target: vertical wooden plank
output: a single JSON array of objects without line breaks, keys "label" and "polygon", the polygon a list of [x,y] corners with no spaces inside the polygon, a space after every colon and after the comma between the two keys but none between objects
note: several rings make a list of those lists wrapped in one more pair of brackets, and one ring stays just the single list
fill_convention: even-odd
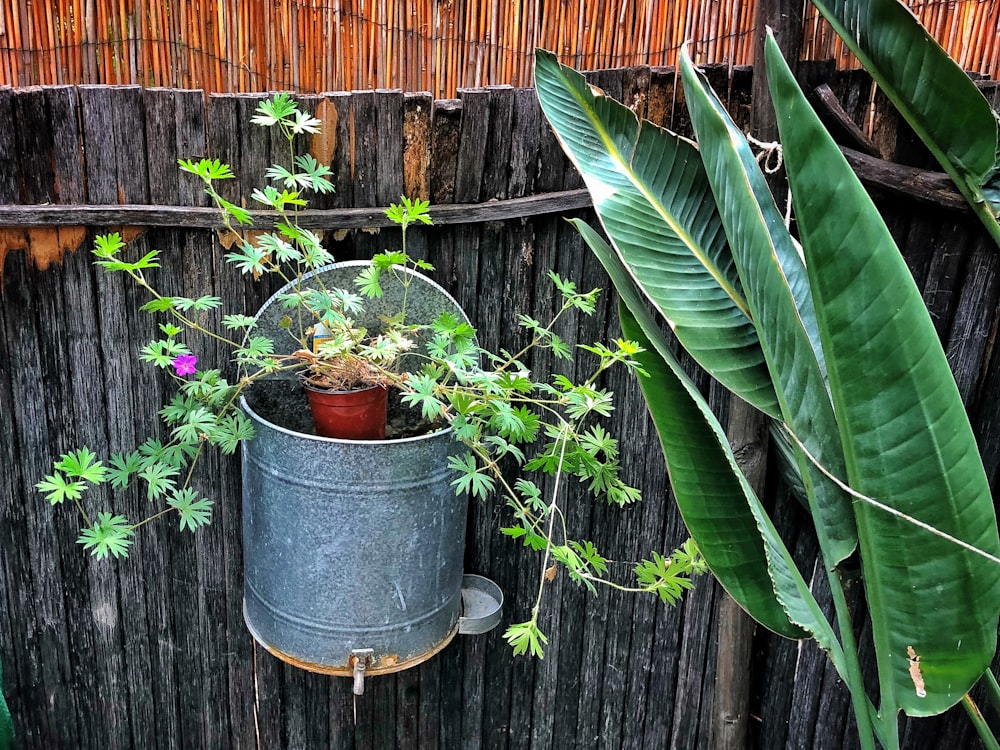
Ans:
[{"label": "vertical wooden plank", "polygon": [[15,131],[16,148],[20,156],[20,173],[22,180],[22,201],[30,204],[55,202],[55,184],[51,157],[53,148],[52,133],[44,89],[35,87],[19,90],[13,98],[13,115],[18,125]]},{"label": "vertical wooden plank", "polygon": [[[0,558],[0,581],[3,585],[3,608],[0,612],[1,638],[0,655],[6,668],[2,689],[13,717],[26,717],[21,721],[26,723],[32,708],[27,696],[32,680],[28,670],[38,666],[29,666],[32,654],[26,648],[25,635],[33,629],[36,620],[34,602],[28,594],[34,586],[27,572],[30,568],[27,549],[22,540],[27,539],[27,515],[20,507],[40,498],[27,498],[20,504],[12,502],[25,484],[19,468],[21,464],[20,448],[12,412],[13,402],[12,371],[16,365],[8,341],[7,304],[0,304],[0,361],[5,365],[0,366],[0,423],[8,427],[0,431],[0,462],[5,468],[0,474],[0,500],[0,517],[0,546],[5,552]],[[12,103],[13,93],[11,87],[3,86],[0,90],[0,204],[18,203],[17,160]],[[0,303],[7,299],[3,276],[9,247],[0,253]],[[33,735],[36,728],[33,721],[26,730],[21,727],[22,743],[24,734]]]},{"label": "vertical wooden plank", "polygon": [[397,750],[422,750],[430,746],[426,738],[420,736],[420,724],[419,715],[421,684],[420,672],[416,669],[409,669],[394,675],[396,694],[396,720],[394,746]]},{"label": "vertical wooden plank", "polygon": [[334,144],[329,165],[333,173],[332,180],[336,191],[329,199],[329,207],[343,207],[353,205],[354,176],[354,160],[352,98],[349,92],[331,92],[324,95],[326,104],[319,109],[324,123],[324,129],[329,137],[333,139]]},{"label": "vertical wooden plank", "polygon": [[[375,91],[353,91],[351,99],[352,106],[351,119],[354,170],[353,174],[354,200],[352,205],[370,207],[378,205],[378,154],[379,136],[376,118]],[[379,250],[378,238],[372,234],[359,232],[355,236],[354,249],[356,257],[369,258]]]},{"label": "vertical wooden plank", "polygon": [[[86,232],[80,227],[60,227],[55,232],[61,260],[61,287],[55,288],[54,301],[61,296],[72,313],[61,317],[66,327],[65,350],[58,354],[59,361],[74,374],[61,380],[70,387],[73,420],[78,424],[90,424],[84,430],[93,430],[93,412],[102,408],[81,404],[76,395],[87,390],[101,366],[94,355],[97,342],[97,307],[92,280],[93,271],[89,246],[83,246]],[[52,128],[52,156],[54,187],[57,202],[63,204],[85,202],[85,191],[81,148],[82,134],[79,127],[77,94],[74,88],[65,86],[45,88]],[[93,639],[88,628],[78,626],[88,620],[89,597],[84,596],[67,597],[67,625],[70,652],[83,658],[75,658],[73,684],[83,695],[93,683],[87,658],[93,656]],[[64,583],[68,591],[86,591],[88,559],[77,550],[73,533],[64,533],[65,527],[59,531]],[[78,701],[77,710],[81,726],[87,721],[87,710],[84,701]],[[95,435],[100,441],[103,437],[99,432]]]},{"label": "vertical wooden plank", "polygon": [[[4,270],[2,329],[5,374],[0,413],[6,426],[0,446],[4,462],[3,485],[12,484],[11,493],[4,496],[2,517],[9,526],[2,531],[5,542],[10,534],[16,535],[4,549],[5,565],[13,565],[16,574],[3,578],[18,606],[9,615],[17,638],[10,646],[17,661],[4,661],[5,673],[18,675],[19,694],[9,696],[21,742],[38,747],[76,743],[81,739],[73,686],[73,668],[66,629],[66,613],[75,609],[73,601],[64,607],[59,532],[72,532],[76,519],[68,509],[49,507],[34,491],[32,484],[52,471],[51,463],[69,440],[47,423],[46,402],[58,398],[60,373],[45,370],[46,336],[54,330],[62,333],[59,323],[36,318],[44,306],[38,295],[48,291],[31,268],[25,251],[8,252]],[[46,396],[42,385],[51,377],[54,393]],[[57,717],[50,708],[50,700],[63,708]],[[86,652],[73,655],[78,659],[86,659]]]},{"label": "vertical wooden plank", "polygon": [[[709,746],[735,750],[745,747],[749,728],[749,702],[750,684],[749,671],[754,624],[747,614],[728,596],[721,594],[717,602],[718,659],[715,671],[711,706]],[[757,412],[737,399],[731,400],[727,432],[740,466],[758,496],[763,496],[766,470],[768,437],[766,423]],[[754,113],[749,105],[740,109],[735,109],[730,101],[730,111],[738,128],[750,130]],[[734,83],[727,70],[719,70],[719,81],[713,84],[717,91],[724,92],[728,99],[739,101],[739,96],[733,95]]]},{"label": "vertical wooden plank", "polygon": [[81,136],[78,119],[79,111],[76,89],[70,86],[53,86],[45,89],[52,127],[53,155],[53,167],[55,174],[56,201],[65,204],[78,204],[84,202],[85,194],[81,142]]},{"label": "vertical wooden plank", "polygon": [[[492,351],[517,351],[525,341],[517,322],[517,312],[530,313],[530,295],[526,301],[516,281],[524,275],[514,262],[514,248],[509,230],[517,222],[489,222],[480,226],[477,315],[481,343]],[[483,652],[483,694],[482,741],[484,747],[528,746],[532,726],[530,693],[516,687],[530,684],[531,661],[521,658],[512,660],[509,645],[501,638],[502,626],[477,644]],[[506,516],[507,510],[473,503],[470,509],[476,549],[470,572],[486,574],[499,585],[512,604],[523,601],[517,597],[518,567],[523,564],[524,551],[497,534],[498,521]],[[509,165],[511,161],[514,90],[508,86],[488,88],[488,119],[484,130],[486,158],[479,193],[479,201],[509,194]],[[519,703],[528,717],[522,721],[510,712],[513,703]],[[518,667],[527,667],[529,679],[519,683],[514,675]],[[509,622],[517,621],[521,612],[510,608]]]},{"label": "vertical wooden plank", "polygon": [[[268,654],[264,648],[250,640],[251,692],[249,696],[253,719],[249,728],[254,732],[249,738],[254,744],[250,747],[283,747],[281,714],[283,709],[282,694],[284,664]],[[253,202],[250,198],[251,192],[262,184],[265,171],[273,161],[272,150],[273,142],[266,129],[249,124],[259,103],[266,98],[260,94],[242,94],[237,96],[237,116],[240,160],[234,170],[241,196],[240,203],[249,207]],[[256,310],[266,299],[266,285],[252,282],[240,277],[237,285],[243,289],[243,297],[248,310]],[[241,625],[239,629],[245,633],[245,628]]]},{"label": "vertical wooden plank", "polygon": [[[538,228],[562,224],[562,217],[547,216],[525,221],[510,221],[505,224],[507,250],[502,293],[505,301],[501,345],[515,351],[529,342],[524,330],[515,326],[519,314],[536,316],[544,307],[549,314],[550,299],[544,287],[552,287],[546,276],[553,254],[548,254],[539,261],[536,257]],[[553,730],[563,645],[558,639],[562,609],[560,595],[567,582],[558,580],[548,587],[541,628],[552,637],[550,651],[544,661],[521,665],[515,664],[514,669],[531,667],[534,673],[534,688],[530,696],[524,691],[512,691],[511,700],[528,720],[529,733],[519,726],[516,731],[517,736],[537,747],[549,747],[554,740]],[[541,166],[538,161],[542,122],[541,111],[532,89],[515,90],[510,141],[510,157],[502,155],[501,162],[509,164],[506,197],[515,198],[532,193],[536,174]],[[538,557],[502,538],[494,542],[517,574],[513,596],[521,610],[512,614],[511,622],[523,620],[525,606],[531,604],[541,571]],[[535,355],[530,363],[536,377],[545,375],[551,366],[549,357]],[[497,658],[509,658],[509,646],[499,641]],[[498,127],[507,127],[506,112],[502,110]],[[511,723],[516,726],[520,716],[512,710]],[[498,560],[497,569],[504,564]]]},{"label": "vertical wooden plank", "polygon": [[455,194],[459,140],[463,108],[462,100],[434,100],[432,124],[430,186],[432,203],[446,203],[455,202]]},{"label": "vertical wooden plank", "polygon": [[333,678],[312,674],[301,669],[289,668],[285,670],[284,682],[282,719],[284,725],[285,747],[328,747],[328,724],[325,716],[327,708],[327,683]]},{"label": "vertical wooden plank", "polygon": [[[620,597],[613,592],[610,599],[619,601],[611,606],[603,658],[606,665],[601,707],[601,740],[610,746],[635,747],[665,747],[668,739],[668,732],[644,725],[662,711],[670,711],[677,652],[670,647],[676,642],[676,631],[666,630],[667,644],[662,648],[650,648],[650,644],[657,643],[655,628],[659,617],[677,623],[677,612],[652,597]],[[656,550],[668,554],[686,535],[675,509],[652,500],[667,495],[665,467],[658,452],[653,456],[641,456],[634,450],[622,449],[622,475],[642,489],[646,501],[626,511],[599,506],[595,510],[595,517],[606,518],[609,512],[614,520],[613,548],[604,551],[616,560],[637,560]],[[622,446],[656,446],[657,438],[648,418],[636,418],[645,414],[644,402],[634,378],[619,369],[608,374],[608,385],[615,391],[620,403],[608,427],[619,438]],[[634,102],[640,116],[648,98],[649,73],[645,68],[625,72],[623,89],[627,101]],[[613,291],[607,290],[608,324],[603,337],[610,339],[621,335]],[[673,654],[672,668],[664,670],[653,668],[653,661],[663,650],[667,659]],[[638,705],[654,707],[637,720],[632,719],[632,707]],[[594,520],[598,528],[608,525],[607,521]],[[667,694],[654,698],[657,687]],[[610,286],[602,274],[601,281],[606,290]],[[669,714],[664,725],[670,726]],[[666,525],[672,515],[672,525]]]},{"label": "vertical wooden plank", "polygon": [[[455,202],[455,192],[458,149],[462,115],[462,103],[458,100],[436,100],[434,104],[432,119],[430,185],[432,204]],[[452,291],[456,278],[452,266],[454,259],[454,233],[449,230],[436,233],[434,246],[429,261],[437,268],[433,277],[446,288]]]},{"label": "vertical wooden plank", "polygon": [[396,746],[396,726],[399,718],[396,700],[396,675],[387,675],[366,680],[365,693],[358,701],[359,717],[364,709],[367,719],[363,722],[359,719],[359,727],[367,730],[356,738],[360,747],[370,747],[374,750],[393,750]]},{"label": "vertical wooden plank", "polygon": [[[243,592],[241,488],[238,461],[225,461],[226,471],[220,474],[212,525],[218,524],[222,531],[223,573],[226,607],[222,621],[225,626],[225,664],[219,667],[227,676],[227,701],[230,737],[229,747],[249,750],[256,747],[254,732],[253,654],[250,637],[243,622],[242,611]],[[244,168],[241,159],[241,132],[250,126],[247,120],[240,120],[239,97],[217,95],[209,98],[206,116],[207,148],[209,155],[231,165],[235,171]],[[216,294],[232,304],[232,310],[239,311],[244,299],[244,283],[240,274],[226,263],[217,236],[210,234],[213,244],[212,265]],[[241,174],[237,173],[237,179],[226,181],[219,186],[221,194],[228,200],[239,203],[241,199]],[[233,377],[232,366],[225,369],[227,377]]]},{"label": "vertical wooden plank", "polygon": [[97,204],[117,203],[117,191],[116,168],[114,157],[113,124],[110,114],[110,88],[97,85],[83,85],[78,88],[80,99],[84,138],[85,171],[88,203]]},{"label": "vertical wooden plank", "polygon": [[[152,667],[158,678],[151,687],[150,696],[156,706],[155,719],[157,736],[165,747],[183,747],[185,725],[179,713],[179,698],[184,692],[183,684],[191,685],[191,675],[178,673],[178,630],[174,610],[185,606],[183,591],[177,591],[183,601],[174,605],[174,587],[162,576],[151,576],[147,582],[147,610],[154,647],[151,654]],[[151,150],[147,160],[151,203],[176,206],[179,201],[179,175],[177,167],[176,100],[174,91],[160,88],[145,89],[144,99],[147,142],[157,144],[157,148]],[[172,518],[149,526],[144,531],[145,556],[154,569],[169,570],[183,558],[172,558],[168,533]],[[155,232],[154,244],[161,254],[160,278],[167,282],[180,275],[183,239],[180,230]],[[175,288],[163,287],[171,293],[182,293],[178,284]]]},{"label": "vertical wooden plank", "polygon": [[117,173],[119,180],[119,203],[148,203],[148,180],[146,159],[145,127],[141,103],[142,88],[138,86],[116,86],[111,89],[111,105],[114,111],[115,123],[113,134],[116,151]]},{"label": "vertical wooden plank", "polygon": [[[3,528],[3,580],[12,606],[3,615],[15,637],[4,645],[8,676],[8,687],[18,685],[18,692],[8,695],[21,741],[26,746],[56,746],[96,739],[80,721],[87,709],[77,702],[76,688],[92,696],[96,694],[86,622],[88,610],[86,564],[74,544],[78,519],[70,508],[51,508],[32,486],[52,470],[51,462],[63,451],[73,448],[73,404],[70,395],[71,332],[77,317],[66,314],[62,269],[56,265],[41,273],[37,266],[62,259],[55,232],[39,231],[31,256],[27,244],[11,248],[9,235],[4,238],[0,258],[0,338],[4,339],[0,348],[0,424],[5,425],[0,442],[2,496],[0,510]],[[27,192],[30,198],[56,194],[56,169],[60,169],[49,124],[49,109],[44,90],[17,93],[0,90],[0,160],[10,172],[0,179],[0,202],[20,202],[18,151],[25,146],[48,149],[44,153],[22,154],[27,168],[38,170],[37,161],[49,161],[49,167],[31,175]],[[50,258],[39,244],[49,244]]]},{"label": "vertical wooden plank", "polygon": [[[546,592],[547,602],[541,627],[550,634],[551,652],[536,674],[544,676],[548,689],[537,699],[540,706],[551,707],[550,725],[538,730],[540,736],[565,737],[576,743],[578,735],[580,693],[589,674],[583,660],[583,632],[584,593],[581,588],[567,583],[564,576],[558,576]],[[560,303],[556,290],[546,275],[551,269],[568,278],[576,279],[583,250],[572,229],[558,216],[535,219],[530,261],[532,268],[532,316],[545,323],[551,320]],[[535,194],[563,190],[575,177],[575,170],[570,165],[548,124],[539,113],[537,117],[536,176],[533,190]],[[533,363],[536,374],[575,376],[575,362],[556,360],[547,353],[538,353]],[[519,593],[523,608],[531,602],[530,586],[537,586],[541,563],[533,556],[523,567]],[[588,536],[590,511],[583,503],[568,502],[567,524],[583,537]],[[575,319],[567,317],[555,332],[569,342],[575,339]],[[553,488],[551,480],[542,484],[544,492],[551,493]]]},{"label": "vertical wooden plank", "polygon": [[[103,394],[96,394],[98,403],[104,402],[107,410],[97,413],[95,422],[85,420],[81,423],[89,433],[87,440],[96,442],[101,452],[131,450],[134,444],[134,408],[131,397],[131,344],[127,324],[122,318],[129,309],[121,280],[98,273],[96,294],[100,302],[96,328],[100,333],[96,350],[102,369]],[[91,609],[88,621],[94,637],[94,656],[91,664],[97,683],[98,705],[103,707],[93,731],[105,736],[109,747],[127,747],[130,743],[129,700],[128,677],[124,654],[124,627],[119,602],[120,579],[110,560],[100,564],[90,559],[89,578]],[[87,200],[93,203],[118,203],[118,187],[114,138],[115,115],[110,88],[80,87],[80,98],[84,135],[85,173],[87,181]],[[116,511],[135,517],[137,510],[127,497],[121,504],[116,503]],[[91,398],[79,403],[86,418]],[[92,378],[92,373],[79,372],[79,378]],[[113,432],[105,426],[117,425]]]},{"label": "vertical wooden plank", "polygon": [[[146,687],[152,680],[149,630],[145,607],[146,578],[151,572],[134,561],[144,559],[147,539],[140,536],[136,539],[133,564],[121,566],[117,571],[121,593],[120,601],[126,683],[129,689],[128,704],[132,722],[132,742],[149,746],[155,745],[155,722]],[[113,339],[124,347],[115,352],[109,365],[121,369],[127,380],[123,381],[118,408],[133,409],[132,430],[121,435],[129,451],[138,445],[140,436],[151,434],[158,428],[156,413],[160,389],[153,385],[158,375],[149,367],[138,362],[134,351],[154,337],[152,320],[137,309],[149,299],[137,290],[131,280],[119,279],[124,285],[125,316],[119,323],[123,329]],[[113,133],[116,161],[117,201],[123,203],[148,203],[149,193],[144,117],[141,86],[112,87],[109,100],[114,125]],[[133,495],[126,505],[129,517],[142,518],[150,511],[146,500]],[[144,252],[148,245],[145,238],[139,237],[132,252]],[[109,427],[117,422],[115,418],[109,414]]]},{"label": "vertical wooden plank", "polygon": [[355,91],[352,95],[352,139],[354,143],[354,206],[377,206],[377,188],[376,179],[378,163],[377,151],[379,139],[377,131],[375,103],[375,92]]},{"label": "vertical wooden plank", "polygon": [[[226,625],[226,595],[224,553],[225,528],[222,523],[213,523],[194,534],[178,531],[178,546],[173,547],[188,559],[180,564],[187,572],[192,589],[200,593],[190,602],[192,651],[201,696],[227,694]],[[209,232],[185,232],[181,250],[182,294],[191,298],[217,293],[215,262],[219,254],[216,238]],[[207,155],[205,98],[200,90],[175,91],[177,104],[175,140],[178,157],[197,159]],[[201,458],[196,474],[198,483],[215,503],[216,507],[239,502],[239,494],[234,491],[232,477],[237,470],[235,458],[223,456],[216,451],[209,451]],[[230,737],[227,701],[203,701],[200,712],[202,743],[207,747],[223,747]],[[187,342],[200,356],[199,368],[219,368],[231,382],[237,377],[232,361],[232,352],[211,338],[190,336]],[[182,205],[208,205],[208,199],[197,182],[178,172],[179,200]],[[205,315],[209,328],[218,328],[221,311],[213,311]],[[230,487],[230,494],[221,494],[222,486]],[[222,477],[231,477],[226,483],[219,481]]]},{"label": "vertical wooden plank", "polygon": [[403,162],[405,194],[409,197],[414,197],[430,201],[431,119],[433,100],[428,92],[416,93],[406,92],[404,102],[404,153]]},{"label": "vertical wooden plank", "polygon": [[488,86],[489,104],[489,135],[484,154],[484,177],[480,200],[505,199],[508,194],[509,174],[511,170],[512,129],[514,116],[515,92],[512,86]]},{"label": "vertical wooden plank", "polygon": [[508,189],[509,197],[521,197],[531,194],[537,169],[539,142],[539,130],[541,126],[541,112],[534,89],[515,89],[514,120],[512,126],[510,175]]},{"label": "vertical wooden plank", "polygon": [[330,750],[353,750],[356,746],[355,740],[354,723],[355,697],[347,680],[339,680],[331,679],[329,686],[328,720],[330,744]]},{"label": "vertical wooden plank", "polygon": [[[445,671],[445,666],[449,661],[448,657],[457,650],[458,644],[453,641],[441,654],[419,666],[416,671],[418,676],[417,695],[418,699],[416,733],[421,747],[438,748],[443,746],[442,734],[446,732],[441,725],[443,717],[450,714],[442,710],[444,689],[443,680],[449,673]],[[456,713],[460,712],[460,706],[456,704],[449,708]]]},{"label": "vertical wooden plank", "polygon": [[753,69],[748,66],[732,68],[727,108],[733,119],[744,131],[748,129],[751,121],[751,92],[753,76]]},{"label": "vertical wooden plank", "polygon": [[[20,190],[17,178],[19,174],[17,142],[15,138],[13,104],[14,95],[11,86],[0,86],[0,203],[17,203],[20,199]],[[2,273],[2,259],[0,259],[0,273]]]},{"label": "vertical wooden plank", "polygon": [[150,201],[157,205],[177,205],[179,200],[179,176],[176,161],[178,157],[176,143],[176,104],[173,90],[153,87],[144,90],[146,137],[149,143],[157,144],[157,148],[150,151],[147,161]]},{"label": "vertical wooden plank", "polygon": [[632,110],[640,120],[646,118],[648,105],[649,89],[651,77],[650,67],[642,65],[625,69],[622,87],[622,102]]},{"label": "vertical wooden plank", "polygon": [[[822,712],[820,708],[824,700],[829,700],[829,693],[823,690],[823,675],[827,657],[811,643],[799,650],[794,679],[794,690],[788,724],[788,742],[796,745],[811,746],[823,739],[818,735],[817,728]],[[813,566],[811,584],[816,590],[816,597],[819,602],[829,601],[829,586],[819,557]],[[828,604],[823,610],[828,614],[830,608]]]},{"label": "vertical wooden plank", "polygon": [[[637,604],[636,627],[629,667],[629,682],[625,698],[625,706],[643,705],[650,707],[635,721],[626,720],[623,747],[666,747],[669,740],[669,728],[672,724],[681,626],[681,604],[668,606],[651,597]],[[688,535],[671,498],[663,458],[658,454],[646,461],[634,448],[623,452],[623,461],[628,454],[640,465],[637,481],[644,494],[640,524],[641,528],[636,536],[636,556],[646,558],[653,549],[665,554],[679,545]],[[622,439],[621,445],[655,447],[657,438],[645,409],[645,404],[636,382],[631,387],[629,401],[636,405],[624,411],[634,420],[639,413],[645,415],[642,437],[636,441]],[[696,587],[709,584],[708,576],[695,580]]]},{"label": "vertical wooden plank", "polygon": [[386,206],[393,202],[398,202],[405,189],[403,124],[404,126],[404,96],[400,90],[379,90],[375,92],[374,103],[375,122],[377,131],[375,205]]},{"label": "vertical wooden plank", "polygon": [[489,136],[490,106],[490,97],[487,91],[480,89],[460,89],[459,94],[462,104],[462,122],[458,156],[459,167],[456,174],[455,201],[459,203],[470,203],[479,201],[482,177],[485,166],[486,152],[483,146]]},{"label": "vertical wooden plank", "polygon": [[[753,623],[731,598],[720,591],[716,615],[718,654],[707,724],[709,742],[720,748],[735,750],[745,745],[749,726],[749,669]],[[765,29],[773,29],[786,56],[795,70],[801,43],[801,22],[802,4],[784,0],[764,0],[757,5],[754,59],[756,64],[749,123],[758,139],[768,141],[777,138],[776,123],[763,70]],[[739,463],[757,493],[762,494],[765,473],[767,440],[763,418],[736,398],[731,405],[727,433],[739,457]],[[719,70],[717,80],[709,80],[714,89],[728,99],[728,74]],[[779,204],[784,195],[775,183],[772,187]]]},{"label": "vertical wooden plank", "polygon": [[[602,745],[617,747],[643,747],[644,738],[643,721],[634,719],[633,705],[666,706],[669,701],[651,701],[647,696],[653,655],[649,646],[653,639],[656,619],[669,609],[655,597],[628,595],[612,590],[608,596],[608,613],[601,657],[605,666],[601,689],[599,735]],[[623,563],[649,557],[651,549],[667,554],[685,537],[682,524],[678,523],[681,539],[665,536],[668,506],[650,500],[667,495],[666,471],[659,453],[641,455],[635,450],[623,449],[621,455],[622,477],[642,490],[645,500],[627,510],[596,502],[592,512],[593,537],[603,548],[604,555]],[[645,411],[644,401],[635,378],[620,367],[607,373],[605,385],[616,393],[617,408],[605,425],[621,446],[656,446],[657,438]],[[594,280],[606,290],[604,297],[606,327],[600,334],[603,341],[621,336],[617,315],[617,301],[608,281],[601,272]],[[621,564],[618,581],[629,584],[631,564]],[[634,88],[633,101],[642,102],[641,88]],[[665,746],[668,738],[662,735],[651,746]],[[635,86],[635,79],[626,71],[625,84]],[[637,80],[646,80],[640,68]]]},{"label": "vertical wooden plank", "polygon": [[967,241],[968,235],[952,222],[941,221],[949,217],[932,209],[912,222],[906,237],[906,244],[920,248],[920,255],[929,259],[925,268],[912,260],[915,278],[922,291],[922,295],[940,339],[944,340],[950,327],[955,305],[958,300],[957,287],[961,282],[961,272],[965,259],[959,247]]},{"label": "vertical wooden plank", "polygon": [[[605,723],[602,718],[602,703],[616,688],[609,683],[624,677],[624,672],[616,672],[617,666],[610,663],[605,652],[614,607],[621,605],[620,599],[602,586],[596,596],[574,591],[571,596],[584,613],[580,638],[582,674],[579,688],[576,731],[577,742],[581,744],[596,743],[604,731]],[[582,290],[608,286],[600,265],[579,239],[570,235],[573,239],[564,238],[560,243],[559,271],[566,277],[573,279]],[[582,507],[572,525],[571,533],[591,539],[605,553],[617,537],[616,531],[620,520],[617,514],[608,514],[608,508],[594,504],[577,492],[572,507]],[[605,297],[597,314],[590,316],[579,314],[574,316],[573,328],[566,340],[587,345],[603,338],[607,301]],[[589,81],[611,97],[622,100],[624,72],[620,70],[601,70],[587,74]],[[568,169],[565,187],[582,185],[575,169]],[[577,364],[578,372],[583,373],[593,362],[583,356]],[[613,745],[617,739],[613,736],[607,739]],[[623,692],[623,685],[618,685],[620,697]]]},{"label": "vertical wooden plank", "polygon": [[[755,662],[752,668],[756,677],[749,712],[752,717],[749,726],[750,745],[763,750],[777,750],[785,748],[792,716],[793,693],[801,689],[795,684],[799,654],[806,646],[761,630],[755,640]],[[792,499],[787,489],[777,487],[771,494],[774,499],[773,521],[800,570],[814,570],[818,547],[814,534],[809,531],[811,520],[806,509]]]},{"label": "vertical wooden plank", "polygon": [[678,653],[678,677],[674,696],[673,717],[670,747],[675,748],[702,748],[708,736],[706,723],[710,708],[711,692],[706,696],[706,690],[711,690],[715,664],[711,641],[715,626],[714,616],[720,588],[714,579],[706,579],[685,596],[680,610],[683,624]]},{"label": "vertical wooden plank", "polygon": [[[582,662],[586,671],[582,679],[579,712],[579,738],[594,737],[593,741],[616,747],[621,745],[620,717],[625,692],[633,602],[619,591],[599,586],[597,597],[583,591],[584,625]],[[594,500],[580,488],[575,503],[589,508],[589,530],[582,521],[569,533],[592,540],[610,559],[631,559],[627,550],[619,548],[629,540],[623,525],[627,521],[620,509]],[[573,245],[579,247],[570,258],[580,258],[573,265],[574,271],[563,272],[575,280],[581,289],[608,288],[608,280],[601,265],[573,231]],[[606,293],[601,298],[594,314],[577,316],[575,341],[585,345],[605,340],[611,308]],[[581,352],[578,356],[578,377],[586,377],[595,363],[593,355]],[[620,90],[623,76],[620,70],[615,77],[619,79],[607,88]],[[606,428],[614,430],[614,421],[604,420]],[[601,384],[609,387],[611,379],[605,378]],[[570,232],[572,228],[566,226],[563,231]]]},{"label": "vertical wooden plank", "polygon": [[673,108],[674,84],[676,74],[673,68],[651,68],[650,81],[646,109],[646,117],[655,124],[664,127],[670,127]]},{"label": "vertical wooden plank", "polygon": [[[475,202],[479,194],[484,168],[483,146],[489,129],[489,104],[486,92],[461,92],[461,124],[456,152],[455,184],[453,199],[455,203]],[[462,644],[462,700],[466,708],[462,716],[462,745],[471,749],[482,747],[488,728],[484,723],[486,657],[488,638],[465,639]],[[479,259],[482,237],[476,226],[460,225],[448,232],[455,246],[449,276],[450,288],[474,325],[479,329]],[[487,508],[478,503],[469,503],[468,533],[476,540],[472,548],[466,550],[466,564],[472,571],[489,569],[488,543],[484,543],[484,524],[486,534],[490,533]]]}]

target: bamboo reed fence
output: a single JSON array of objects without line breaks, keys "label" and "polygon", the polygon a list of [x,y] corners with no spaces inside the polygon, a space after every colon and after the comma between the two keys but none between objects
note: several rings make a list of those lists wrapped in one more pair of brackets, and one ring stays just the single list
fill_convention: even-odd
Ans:
[{"label": "bamboo reed fence", "polygon": [[[1000,3],[995,0],[903,0],[941,45],[965,70],[982,74],[995,80],[1000,72]],[[813,60],[834,59],[840,69],[858,68],[859,64],[843,43],[809,1],[805,4],[802,59]]]},{"label": "bamboo reed fence", "polygon": [[[459,88],[497,84],[530,85],[532,52],[538,45],[558,52],[563,61],[585,70],[640,65],[674,65],[679,47],[688,40],[700,62],[752,63],[755,0],[480,0],[84,0],[8,0],[0,4],[0,85],[104,83],[203,89],[207,92],[242,92],[287,89],[302,93],[389,88],[430,92],[438,98],[454,97]],[[1000,71],[1000,3],[992,0],[905,0],[910,7],[964,68],[996,78]],[[856,67],[852,57],[806,1],[803,59],[836,59],[841,68]]]}]

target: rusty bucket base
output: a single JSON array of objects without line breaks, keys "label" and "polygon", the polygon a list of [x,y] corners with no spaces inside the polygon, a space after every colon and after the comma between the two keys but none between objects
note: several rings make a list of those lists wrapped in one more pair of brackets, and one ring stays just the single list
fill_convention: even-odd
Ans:
[{"label": "rusty bucket base", "polygon": [[[457,622],[453,629],[439,642],[426,651],[401,661],[396,654],[378,655],[373,663],[365,668],[365,675],[372,676],[395,673],[420,665],[442,651],[453,639],[459,631]],[[345,663],[341,665],[330,665],[308,662],[283,652],[269,644],[257,634],[246,616],[245,603],[244,605],[244,621],[249,632],[256,642],[277,658],[295,667],[315,673],[333,676],[350,677],[354,676],[354,666],[351,654],[345,654]]]}]

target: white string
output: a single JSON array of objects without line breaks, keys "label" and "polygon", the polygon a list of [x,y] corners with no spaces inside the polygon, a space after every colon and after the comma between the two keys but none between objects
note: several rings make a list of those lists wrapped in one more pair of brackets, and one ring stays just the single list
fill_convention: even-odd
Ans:
[{"label": "white string", "polygon": [[1000,558],[999,558],[917,519],[856,491],[851,488],[831,473],[814,457],[797,437],[787,426],[783,425],[784,430],[798,446],[809,460],[828,478],[840,488],[851,496],[925,530],[934,535],[953,543],[994,563],[1000,565]]},{"label": "white string", "polygon": [[746,133],[747,142],[761,150],[754,156],[766,174],[774,174],[782,168],[783,164],[783,152],[781,144],[777,141],[771,142],[764,142],[754,138],[750,133]]},{"label": "white string", "polygon": [[[746,138],[749,144],[760,149],[755,156],[756,160],[766,174],[772,175],[778,172],[783,166],[783,150],[781,145],[778,141],[764,142],[755,138],[748,132]],[[786,203],[784,221],[786,229],[790,229],[792,212],[792,200],[790,186],[786,192]]]}]

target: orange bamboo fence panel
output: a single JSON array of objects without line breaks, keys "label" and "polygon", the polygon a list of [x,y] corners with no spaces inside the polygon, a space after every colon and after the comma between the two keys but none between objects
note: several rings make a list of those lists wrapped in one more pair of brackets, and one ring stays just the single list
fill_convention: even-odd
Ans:
[{"label": "orange bamboo fence panel", "polygon": [[[590,69],[636,65],[671,66],[685,41],[698,61],[751,64],[756,0],[485,0],[48,0],[6,0],[0,3],[0,85],[21,86],[64,83],[122,83],[204,89],[208,92],[294,90],[304,93],[377,88],[425,90],[440,98],[454,97],[458,88],[494,84],[531,85],[533,48],[539,46],[554,50],[569,64]],[[905,0],[931,33],[965,69],[1000,78],[1000,2],[977,0]],[[856,61],[809,2],[804,2],[803,59],[835,59],[840,67],[856,67]]]}]

